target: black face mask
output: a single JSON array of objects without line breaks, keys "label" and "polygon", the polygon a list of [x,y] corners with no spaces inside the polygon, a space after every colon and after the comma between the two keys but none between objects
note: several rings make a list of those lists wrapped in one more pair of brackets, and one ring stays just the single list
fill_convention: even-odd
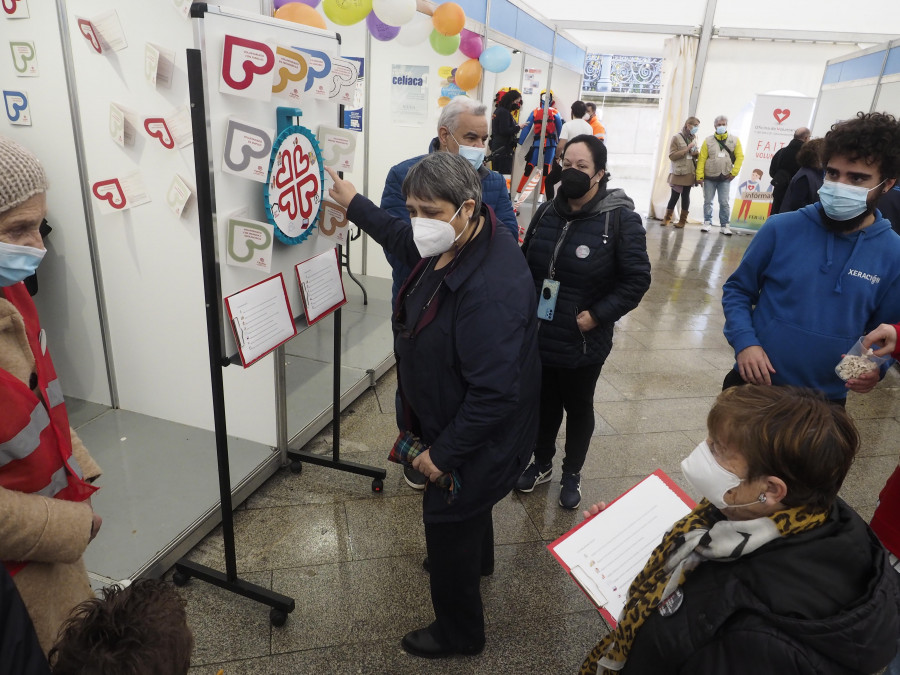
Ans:
[{"label": "black face mask", "polygon": [[591,188],[591,177],[576,168],[568,168],[561,171],[561,184],[559,190],[559,194],[568,199],[578,199],[584,196]]}]

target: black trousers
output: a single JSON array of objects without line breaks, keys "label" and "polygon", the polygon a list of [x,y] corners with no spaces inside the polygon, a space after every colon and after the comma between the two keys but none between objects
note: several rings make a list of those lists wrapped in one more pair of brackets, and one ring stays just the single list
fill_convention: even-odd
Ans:
[{"label": "black trousers", "polygon": [[430,582],[432,603],[436,619],[430,627],[433,636],[442,646],[463,649],[480,647],[485,642],[484,617],[480,588],[481,574],[493,571],[494,561],[494,545],[492,512],[491,508],[463,521],[444,523],[425,523],[426,545],[430,568]]},{"label": "black trousers", "polygon": [[538,435],[534,453],[537,463],[548,464],[556,452],[555,442],[561,425],[564,409],[566,414],[565,455],[562,468],[564,473],[578,473],[583,466],[595,424],[593,401],[594,390],[602,368],[602,363],[572,369],[543,366],[542,377]]},{"label": "black trousers", "polygon": [[676,190],[672,189],[669,201],[666,208],[673,211],[680,195],[682,212],[687,212],[690,205],[690,186],[684,186],[680,194]]},{"label": "black trousers", "polygon": [[[723,391],[730,388],[748,384],[742,377],[737,369],[733,369],[724,377],[722,388]],[[846,407],[846,398],[841,399],[828,399],[828,401],[834,404]]]}]

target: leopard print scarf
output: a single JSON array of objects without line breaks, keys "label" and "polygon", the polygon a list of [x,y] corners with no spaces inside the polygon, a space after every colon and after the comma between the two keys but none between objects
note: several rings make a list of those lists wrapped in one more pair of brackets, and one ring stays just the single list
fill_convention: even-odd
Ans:
[{"label": "leopard print scarf", "polygon": [[615,630],[609,633],[594,647],[581,666],[580,675],[614,675],[625,666],[636,633],[651,614],[683,584],[688,574],[705,560],[727,561],[736,559],[779,537],[800,533],[822,525],[827,517],[827,512],[814,512],[804,506],[783,510],[769,516],[747,521],[732,521],[723,519],[720,511],[704,499],[691,513],[676,523],[653,552],[644,568],[631,583],[626,604]]}]

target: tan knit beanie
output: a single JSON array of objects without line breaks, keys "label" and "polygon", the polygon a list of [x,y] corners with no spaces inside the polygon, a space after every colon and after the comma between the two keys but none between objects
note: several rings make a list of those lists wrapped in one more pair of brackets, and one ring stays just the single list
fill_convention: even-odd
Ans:
[{"label": "tan knit beanie", "polygon": [[21,204],[36,194],[47,191],[48,186],[47,179],[41,163],[34,154],[7,137],[0,135],[0,214],[5,212]]}]

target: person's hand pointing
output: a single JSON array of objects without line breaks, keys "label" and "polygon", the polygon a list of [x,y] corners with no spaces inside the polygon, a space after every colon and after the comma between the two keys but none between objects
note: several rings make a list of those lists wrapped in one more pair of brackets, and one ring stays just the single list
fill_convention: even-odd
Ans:
[{"label": "person's hand pointing", "polygon": [[355,186],[350,182],[340,178],[334,170],[329,167],[325,167],[325,170],[335,183],[328,191],[331,198],[342,207],[347,208],[354,197],[357,193]]}]

